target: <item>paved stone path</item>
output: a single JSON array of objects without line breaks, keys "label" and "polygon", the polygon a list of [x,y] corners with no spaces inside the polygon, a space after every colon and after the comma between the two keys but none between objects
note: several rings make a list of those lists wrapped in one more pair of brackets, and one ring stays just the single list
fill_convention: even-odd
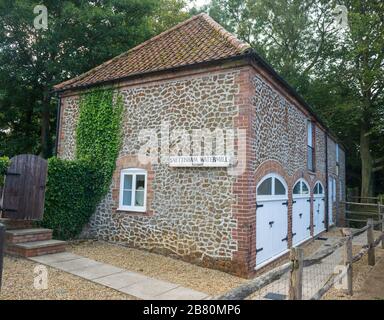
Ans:
[{"label": "paved stone path", "polygon": [[179,285],[165,281],[155,279],[110,265],[102,263],[67,252],[63,253],[53,254],[30,258],[30,260],[61,270],[80,277],[141,299],[148,300],[203,300],[211,298],[207,294],[183,287]]},{"label": "paved stone path", "polygon": [[[333,254],[322,260],[321,264],[316,264],[306,268],[304,268],[303,275],[303,299],[306,300],[311,299],[318,290],[321,289],[333,274],[336,266],[342,264],[343,256],[343,247],[336,249]],[[263,288],[255,299],[259,300],[284,300],[288,296],[289,280],[289,273],[287,273],[278,280]],[[321,237],[328,239],[326,240],[315,240],[323,242],[317,251],[320,251],[340,240],[340,237],[330,236],[326,234]],[[360,246],[367,244],[367,236],[365,232],[363,234],[353,239],[353,245]]]}]

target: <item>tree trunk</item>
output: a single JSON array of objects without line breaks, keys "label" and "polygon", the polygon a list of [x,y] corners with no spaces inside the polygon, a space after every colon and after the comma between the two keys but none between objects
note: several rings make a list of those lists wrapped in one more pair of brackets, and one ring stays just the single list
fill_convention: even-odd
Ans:
[{"label": "tree trunk", "polygon": [[370,150],[370,139],[368,131],[365,126],[362,126],[360,133],[360,145],[361,167],[361,197],[368,197],[372,196],[373,192],[372,187],[372,177],[373,173],[372,162],[372,158]]},{"label": "tree trunk", "polygon": [[49,93],[45,91],[42,104],[41,119],[41,156],[44,158],[48,158],[50,155],[51,149],[50,151],[51,146],[50,139],[50,100]]}]

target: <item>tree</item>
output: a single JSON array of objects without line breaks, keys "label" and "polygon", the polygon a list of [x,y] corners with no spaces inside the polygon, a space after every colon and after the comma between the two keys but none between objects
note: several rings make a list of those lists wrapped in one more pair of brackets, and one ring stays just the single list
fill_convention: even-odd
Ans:
[{"label": "tree", "polygon": [[353,182],[361,182],[361,195],[366,197],[374,193],[374,175],[384,170],[383,146],[383,73],[384,40],[383,25],[384,3],[379,0],[353,0],[343,1],[349,11],[349,29],[344,30],[337,27],[334,20],[336,1],[312,0],[308,1],[290,0],[212,0],[209,10],[211,16],[249,43],[314,107],[327,123],[343,140],[349,151],[348,165],[352,170]]},{"label": "tree", "polygon": [[[56,112],[56,104],[51,92],[53,85],[82,73],[127,50],[152,36],[157,32],[183,19],[184,15],[178,14],[184,1],[179,0],[99,0],[66,0],[62,1],[46,0],[44,4],[48,10],[48,29],[35,29],[33,23],[35,16],[33,12],[36,1],[30,0],[0,0],[0,136],[5,139],[0,145],[0,153],[35,152],[47,157],[52,154]],[[174,18],[161,14],[164,12],[172,12]],[[168,11],[161,11],[161,6],[166,6]],[[40,135],[40,141],[36,140],[36,134]]]},{"label": "tree", "polygon": [[378,152],[383,141],[382,130],[384,120],[382,116],[384,111],[383,105],[384,73],[384,3],[379,0],[350,0],[344,2],[348,10],[349,29],[340,38],[336,53],[332,68],[340,84],[348,88],[354,98],[352,111],[358,119],[359,145],[358,145],[361,162],[361,196],[365,197],[374,195],[374,177],[376,172],[383,170],[383,154]]},{"label": "tree", "polygon": [[317,0],[306,1],[294,0],[212,0],[209,13],[212,17],[225,25],[230,30],[234,32],[243,40],[247,42],[279,72],[287,81],[301,93],[305,95],[308,89],[308,84],[313,71],[317,68],[321,68],[325,55],[329,54],[336,32],[332,17],[333,6],[329,1]]}]

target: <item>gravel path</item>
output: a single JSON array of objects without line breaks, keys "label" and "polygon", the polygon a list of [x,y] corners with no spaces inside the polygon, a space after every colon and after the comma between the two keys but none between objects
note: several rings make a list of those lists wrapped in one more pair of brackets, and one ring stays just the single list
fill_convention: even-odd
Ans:
[{"label": "gravel path", "polygon": [[248,280],[242,278],[236,277],[220,271],[204,268],[175,259],[144,251],[98,241],[88,241],[77,244],[73,243],[67,247],[67,251],[101,262],[143,274],[150,277],[175,283],[191,289],[206,293],[211,296],[213,296],[224,293],[233,288],[238,286]]},{"label": "gravel path", "polygon": [[135,299],[130,296],[80,278],[58,270],[48,267],[48,290],[36,290],[33,284],[35,275],[34,268],[39,265],[28,260],[24,259],[5,256],[4,263],[3,284],[0,296],[0,300],[130,300]]}]

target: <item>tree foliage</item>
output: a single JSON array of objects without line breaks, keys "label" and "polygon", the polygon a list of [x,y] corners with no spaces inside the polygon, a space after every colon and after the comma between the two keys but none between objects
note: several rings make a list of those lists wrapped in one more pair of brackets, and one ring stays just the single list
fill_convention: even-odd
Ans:
[{"label": "tree foliage", "polygon": [[32,0],[0,0],[0,154],[14,155],[20,153],[39,153],[45,157],[50,156],[53,152],[56,118],[56,102],[51,93],[53,85],[78,75],[129,49],[163,30],[172,26],[185,18],[185,12],[180,11],[184,5],[184,0],[102,0],[95,1],[79,0],[46,0],[42,3],[48,8],[48,30],[35,29],[33,23],[35,16],[33,9],[40,2]]},{"label": "tree foliage", "polygon": [[384,186],[381,182],[384,175],[383,139],[384,127],[383,123],[384,29],[384,2],[379,0],[347,0],[342,2],[348,9],[348,27],[343,29],[335,23],[335,15],[339,14],[336,1],[312,0],[308,1],[290,0],[212,0],[208,8],[210,15],[244,40],[248,42],[309,102],[333,131],[337,133],[347,147],[348,181],[351,187],[360,185],[364,196],[384,191]]}]

